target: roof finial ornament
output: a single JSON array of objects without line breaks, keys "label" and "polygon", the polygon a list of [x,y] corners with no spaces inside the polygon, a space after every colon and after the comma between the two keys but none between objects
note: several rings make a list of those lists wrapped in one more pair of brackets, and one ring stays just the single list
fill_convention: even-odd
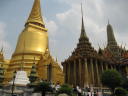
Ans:
[{"label": "roof finial ornament", "polygon": [[110,23],[108,18],[108,20],[108,26]]},{"label": "roof finial ornament", "polygon": [[83,11],[82,2],[81,4],[81,9],[82,21],[81,31],[81,35],[80,38],[84,38],[82,37],[87,38],[85,31],[84,22]]},{"label": "roof finial ornament", "polygon": [[100,44],[98,43],[99,50],[101,48]]},{"label": "roof finial ornament", "polygon": [[82,20],[83,18],[83,7],[81,2],[81,8]]},{"label": "roof finial ornament", "polygon": [[58,62],[58,58],[56,56],[56,62]]},{"label": "roof finial ornament", "polygon": [[127,44],[125,42],[124,49],[125,51],[126,49]]}]

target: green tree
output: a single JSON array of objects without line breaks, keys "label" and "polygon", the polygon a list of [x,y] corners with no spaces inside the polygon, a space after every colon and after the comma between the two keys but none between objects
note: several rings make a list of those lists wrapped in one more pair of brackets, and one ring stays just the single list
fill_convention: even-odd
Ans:
[{"label": "green tree", "polygon": [[35,87],[34,92],[41,92],[42,96],[45,96],[46,94],[46,92],[52,92],[52,89],[50,83],[44,81],[42,82],[41,82]]},{"label": "green tree", "polygon": [[101,81],[103,85],[110,88],[112,92],[112,96],[114,96],[114,92],[115,88],[120,86],[122,81],[122,77],[120,73],[118,71],[114,70],[107,70],[105,71],[104,71],[101,77]]},{"label": "green tree", "polygon": [[116,88],[115,91],[115,95],[118,96],[126,96],[128,92],[124,89],[122,88]]},{"label": "green tree", "polygon": [[121,86],[128,91],[128,79],[126,78],[124,78],[124,79]]},{"label": "green tree", "polygon": [[36,86],[38,79],[37,81],[38,77],[35,63],[33,63],[32,69],[30,73],[29,80],[30,80],[30,84],[28,84],[28,87],[33,88]]},{"label": "green tree", "polygon": [[57,94],[63,94],[64,93],[70,96],[72,96],[72,90],[73,90],[69,85],[65,84],[64,85],[63,84],[59,90],[58,90]]},{"label": "green tree", "polygon": [[37,72],[35,62],[32,67],[32,68],[29,78],[30,82],[33,83],[37,80],[38,76],[37,77]]}]

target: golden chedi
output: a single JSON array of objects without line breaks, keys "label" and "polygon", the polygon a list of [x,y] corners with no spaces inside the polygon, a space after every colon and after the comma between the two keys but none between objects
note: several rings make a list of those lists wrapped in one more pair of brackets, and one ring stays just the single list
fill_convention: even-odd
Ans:
[{"label": "golden chedi", "polygon": [[[21,68],[21,62],[23,65],[23,70],[27,71],[28,76],[29,75],[31,71],[33,63],[34,62],[36,63],[37,67],[38,70],[40,66],[39,67],[40,63],[43,67],[44,65],[42,61],[41,63],[41,57],[42,59],[46,58],[46,62],[49,61],[49,56],[45,57],[46,52],[49,52],[48,45],[48,33],[43,20],[41,13],[40,0],[35,0],[33,6],[32,10],[28,19],[25,25],[25,27],[24,29],[19,36],[17,44],[15,51],[12,56],[9,67],[7,70],[6,75],[5,81],[7,82],[8,81],[12,78],[14,70],[20,70]],[[39,73],[43,72],[44,71],[40,71]],[[61,72],[63,75],[62,71],[61,69]],[[41,77],[43,76],[39,76],[39,78]],[[59,65],[56,66],[60,67]],[[45,75],[47,75],[46,73]]]}]

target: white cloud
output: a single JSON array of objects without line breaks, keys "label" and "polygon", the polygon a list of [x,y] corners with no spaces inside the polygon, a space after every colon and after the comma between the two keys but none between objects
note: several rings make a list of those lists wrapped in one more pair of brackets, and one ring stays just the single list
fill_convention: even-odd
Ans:
[{"label": "white cloud", "polygon": [[11,55],[12,51],[12,47],[11,46],[6,40],[6,33],[5,28],[6,30],[6,24],[1,22],[0,23],[0,48],[4,47],[2,48],[4,48],[3,52],[4,50],[4,55],[6,59],[9,59]]},{"label": "white cloud", "polygon": [[[127,9],[122,7],[123,3],[117,2],[117,4],[110,4],[111,1],[95,0],[87,0],[85,1],[87,2],[83,1],[83,7],[84,13],[85,19],[84,17],[86,33],[95,49],[99,49],[99,44],[102,48],[106,46],[107,40],[107,34],[106,29],[107,21],[110,17],[110,24],[112,21],[112,26],[113,26],[116,38],[117,38],[117,42],[120,44],[122,41],[126,43],[128,42],[126,35],[126,27],[124,29],[124,26],[120,23],[118,21],[125,20],[124,16],[127,17],[127,12],[123,12],[125,11],[122,9]],[[59,51],[61,47],[61,54],[58,55],[59,59],[63,61],[64,59],[64,58],[68,57],[76,46],[77,42],[78,44],[78,39],[80,35],[81,21],[81,14],[80,5],[81,1],[79,0],[57,0],[61,2],[61,3],[65,3],[70,6],[69,9],[64,12],[56,14],[58,30],[60,34],[58,34],[59,37],[64,39],[59,39],[63,44],[60,48],[59,43],[57,43],[58,49]],[[119,32],[121,29],[125,34],[122,34],[122,32]],[[116,27],[114,26],[118,24],[118,25],[120,24],[120,26]],[[116,19],[119,15],[120,19]],[[65,39],[63,38],[66,38],[65,41],[61,41]],[[125,27],[128,22],[127,23],[126,22]],[[117,32],[115,32],[117,30],[119,31]],[[114,13],[115,11],[115,14],[111,14]],[[116,15],[117,13],[118,15],[118,16]],[[126,16],[124,15],[125,13],[126,15]],[[122,16],[123,18],[123,19],[121,18]],[[66,45],[66,49],[65,47]],[[65,48],[62,48],[63,47]]]},{"label": "white cloud", "polygon": [[49,35],[51,36],[55,36],[57,32],[58,28],[57,24],[53,21],[45,21],[47,22],[46,25],[48,29]]},{"label": "white cloud", "polygon": [[80,0],[58,0],[59,2],[66,3],[72,5],[70,4],[75,4],[80,3]]},{"label": "white cloud", "polygon": [[[96,48],[102,39],[106,40],[105,39],[105,29],[106,31],[105,25],[102,25],[102,27],[99,23],[98,21],[97,23],[97,19],[94,15],[94,12],[93,15],[88,15],[87,13],[92,12],[93,10],[97,11],[95,13],[98,12],[98,14],[95,14],[101,17],[103,15],[102,12],[102,8],[98,6],[100,6],[100,4],[102,4],[101,0],[95,0],[99,2],[92,2],[92,0],[91,0],[87,3],[91,5],[89,7],[93,5],[96,8],[94,9],[87,8],[86,13],[85,11],[86,8],[84,6],[84,14],[86,14],[87,14],[85,19],[84,17],[85,25],[86,32],[91,41]],[[62,13],[57,14],[56,16],[59,21],[59,24],[62,24],[64,28],[69,30],[70,33],[75,33],[72,35],[76,36],[77,40],[76,41],[78,40],[80,34],[81,22],[81,12],[80,7],[81,9],[79,2],[77,5],[77,3],[75,4],[71,4],[71,8],[67,11]],[[70,43],[69,41],[68,43]]]},{"label": "white cloud", "polygon": [[58,29],[58,26],[55,21],[51,20],[45,19],[46,23],[46,27],[48,28],[49,42],[49,47],[52,57],[54,55],[55,58],[57,56],[55,50],[57,45],[56,44],[56,37]]},{"label": "white cloud", "polygon": [[[83,7],[85,19],[84,17],[85,24],[85,27],[88,38],[89,36],[90,41],[95,48],[98,48],[98,42],[102,47],[106,42],[106,24],[108,19],[110,19],[110,22],[112,25],[113,26],[117,41],[120,45],[123,41],[124,44],[128,42],[127,35],[127,27],[128,23],[127,19],[128,15],[127,9],[128,9],[127,3],[128,5],[128,0],[52,0],[58,3],[57,4],[61,3],[60,5],[66,6],[65,7],[58,9],[48,10],[49,20],[45,20],[47,25],[49,35],[50,43],[50,48],[54,56],[60,58],[57,60],[63,60],[69,56],[75,47],[78,42],[78,39],[80,35],[81,21],[81,12],[80,7],[82,1],[83,3]],[[11,47],[7,41],[6,43],[6,24],[2,23],[0,23],[0,44],[5,43],[2,45],[6,46],[6,50],[10,49]],[[57,5],[54,4],[50,4],[50,7],[53,8]],[[7,51],[5,52],[11,55],[10,51]],[[51,14],[56,14],[56,16],[51,16]],[[60,13],[55,13],[58,12]],[[61,11],[62,9],[62,13]]]}]

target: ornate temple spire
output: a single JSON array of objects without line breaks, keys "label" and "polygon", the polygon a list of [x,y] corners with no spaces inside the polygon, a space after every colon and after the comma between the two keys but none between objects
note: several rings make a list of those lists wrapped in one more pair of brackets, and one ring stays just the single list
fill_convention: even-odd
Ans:
[{"label": "ornate temple spire", "polygon": [[120,49],[115,38],[112,26],[109,22],[108,20],[107,31],[107,51],[108,49],[111,54],[115,59],[119,59],[122,53],[120,52],[122,49],[121,47]]},{"label": "ornate temple spire", "polygon": [[87,38],[87,36],[85,30],[84,24],[83,11],[82,5],[81,3],[81,8],[82,20],[81,33],[80,38]]},{"label": "ornate temple spire", "polygon": [[108,40],[107,44],[108,42],[107,46],[117,46],[117,44],[114,34],[112,26],[108,23],[110,22],[108,20],[107,31],[107,42]]},{"label": "ornate temple spire", "polygon": [[29,79],[31,83],[31,84],[35,82],[36,81],[38,77],[36,68],[35,57],[34,58],[34,59],[32,67],[30,74]]},{"label": "ornate temple spire", "polygon": [[28,20],[27,19],[26,25],[30,23],[38,25],[45,27],[45,25],[42,18],[41,11],[40,0],[35,0],[30,14]]},{"label": "ornate temple spire", "polygon": [[77,48],[75,48],[74,52],[71,54],[75,55],[84,56],[89,56],[94,55],[92,56],[96,55],[96,51],[95,50],[92,46],[89,40],[89,39],[86,34],[84,24],[83,12],[82,7],[82,3],[81,6],[81,10],[82,16],[82,20],[81,33],[78,44],[77,43]]}]

